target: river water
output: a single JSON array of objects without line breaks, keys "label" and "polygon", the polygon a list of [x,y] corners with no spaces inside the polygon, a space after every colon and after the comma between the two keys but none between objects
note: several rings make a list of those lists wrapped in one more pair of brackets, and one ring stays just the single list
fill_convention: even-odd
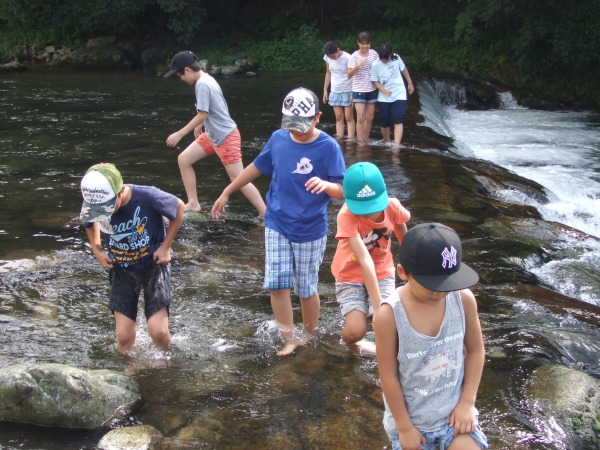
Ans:
[{"label": "river water", "polygon": [[[334,249],[335,214],[341,203],[332,201],[328,249],[320,275],[322,313],[316,339],[289,359],[273,356],[280,343],[273,323],[268,294],[260,289],[263,271],[263,228],[254,210],[241,195],[232,198],[225,220],[185,221],[174,244],[172,326],[174,345],[166,352],[154,350],[140,320],[138,346],[131,359],[114,352],[114,324],[106,305],[108,277],[90,253],[78,219],[80,205],[79,180],[88,166],[101,161],[116,163],[127,182],[154,185],[184,198],[174,150],[166,147],[165,139],[194,115],[192,88],[175,80],[130,73],[83,73],[36,70],[0,77],[0,346],[0,367],[22,362],[58,362],[91,369],[107,368],[131,374],[140,384],[145,401],[140,409],[116,425],[151,424],[166,436],[166,448],[381,448],[388,444],[381,423],[383,406],[374,356],[354,354],[339,344],[342,321],[335,299],[329,266]],[[374,142],[368,148],[342,143],[347,165],[365,159],[381,166],[390,191],[412,211],[415,222],[437,220],[450,222],[465,235],[465,253],[483,277],[477,291],[487,352],[505,354],[501,359],[490,358],[484,371],[479,406],[482,424],[494,448],[566,449],[564,436],[547,434],[548,427],[526,407],[522,387],[532,369],[547,362],[575,367],[597,377],[600,372],[598,356],[600,337],[595,306],[599,304],[598,253],[598,116],[581,113],[545,113],[516,109],[468,113],[438,103],[420,83],[421,108],[428,118],[424,125],[458,140],[453,156],[434,146],[415,145],[424,132],[414,125],[406,133],[406,148],[399,153]],[[487,262],[506,244],[489,240],[484,226],[495,226],[496,213],[461,194],[460,183],[426,183],[433,172],[439,177],[464,163],[474,168],[487,166],[478,158],[486,158],[544,186],[551,201],[538,205],[514,191],[497,191],[489,202],[506,211],[514,204],[539,208],[546,222],[559,220],[550,211],[570,211],[563,223],[581,230],[578,241],[551,246],[544,259],[513,257],[493,268]],[[322,74],[264,74],[257,78],[220,80],[232,114],[241,129],[246,164],[256,156],[280,120],[280,102],[286,92],[300,84],[320,93]],[[0,449],[92,449],[106,431],[73,431],[0,423]],[[198,164],[200,201],[207,210],[225,185],[225,172],[216,157]],[[493,274],[513,272],[513,266],[534,277],[526,290],[498,281]],[[554,169],[565,186],[548,185],[538,175]],[[431,199],[451,199],[454,191],[461,200],[442,212]],[[331,133],[335,130],[332,111],[326,107],[321,127]],[[550,163],[532,156],[553,153],[565,156]],[[559,294],[574,303],[569,311],[559,308]],[[572,138],[545,132],[560,125]],[[263,177],[255,184],[265,193],[269,181]],[[509,126],[522,128],[519,140]],[[550,310],[543,302],[546,297],[554,302]],[[574,187],[566,198],[565,185]]]}]

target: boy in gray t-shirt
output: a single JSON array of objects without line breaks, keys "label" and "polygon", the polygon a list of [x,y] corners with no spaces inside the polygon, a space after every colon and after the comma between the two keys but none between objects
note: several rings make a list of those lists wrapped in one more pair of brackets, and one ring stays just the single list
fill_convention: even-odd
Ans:
[{"label": "boy in gray t-shirt", "polygon": [[[189,51],[181,51],[174,56],[171,63],[171,69],[163,77],[169,77],[175,74],[184,82],[195,87],[197,113],[189,123],[178,131],[168,136],[166,143],[168,147],[175,147],[184,136],[193,131],[196,139],[184,150],[179,155],[178,162],[188,200],[185,211],[200,211],[201,207],[198,199],[196,185],[196,176],[192,165],[205,157],[215,153],[219,156],[231,181],[235,179],[244,169],[242,161],[241,148],[241,138],[236,124],[229,115],[228,107],[219,84],[210,74],[204,72],[201,67],[196,61],[195,55]],[[264,216],[266,206],[257,188],[253,184],[249,184],[242,189],[243,193],[258,211],[260,215]]]},{"label": "boy in gray t-shirt", "polygon": [[400,263],[397,267],[399,278],[407,283],[396,290],[396,294],[383,300],[374,318],[377,360],[385,404],[384,426],[394,449],[435,449],[438,443],[441,449],[459,449],[463,450],[487,448],[487,439],[477,423],[476,396],[483,368],[485,353],[475,297],[468,288],[478,282],[478,276],[470,267],[461,263],[462,249],[460,239],[454,230],[438,223],[426,223],[415,226],[405,234],[400,249]]}]

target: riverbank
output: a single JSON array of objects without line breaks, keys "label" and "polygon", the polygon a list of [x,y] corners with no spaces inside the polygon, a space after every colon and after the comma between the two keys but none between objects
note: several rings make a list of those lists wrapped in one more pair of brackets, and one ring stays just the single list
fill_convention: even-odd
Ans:
[{"label": "riverbank", "polygon": [[[471,87],[472,97],[479,97],[476,108],[485,107],[486,100],[494,97],[489,91],[509,91],[524,105],[539,109],[585,109],[600,110],[600,89],[585,90],[568,88],[563,78],[538,76],[527,78],[520,75],[517,67],[508,60],[503,65],[503,69],[477,61],[476,55],[470,55],[470,67],[462,67],[457,49],[440,42],[397,44],[406,41],[398,35],[388,31],[374,33],[382,37],[371,45],[376,49],[381,39],[391,42],[394,49],[400,53],[412,73],[425,77],[434,77],[454,80],[458,83]],[[5,56],[0,67],[0,73],[25,70],[28,64],[41,64],[65,69],[110,71],[114,70],[139,71],[160,75],[167,70],[172,55],[182,49],[162,41],[142,43],[130,41],[120,41],[113,36],[103,36],[87,40],[85,45],[75,46],[41,43],[14,46],[1,52]],[[233,43],[208,41],[188,49],[196,52],[205,70],[215,76],[254,76],[263,71],[295,71],[320,72],[324,70],[322,58],[323,39],[318,37],[316,29],[306,26],[294,34],[290,33],[280,40],[251,42],[240,41]],[[351,53],[356,45],[352,36],[339,40],[341,48]],[[465,103],[465,109],[474,106]],[[447,64],[455,58],[454,64]]]}]

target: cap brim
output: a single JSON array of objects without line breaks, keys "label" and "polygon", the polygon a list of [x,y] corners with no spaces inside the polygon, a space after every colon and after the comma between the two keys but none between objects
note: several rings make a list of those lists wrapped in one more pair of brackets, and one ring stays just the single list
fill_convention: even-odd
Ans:
[{"label": "cap brim", "polygon": [[358,201],[354,199],[346,198],[345,200],[349,210],[354,214],[359,215],[371,214],[379,212],[385,210],[388,206],[389,202],[387,192],[387,190],[378,197],[374,199]]},{"label": "cap brim", "polygon": [[461,263],[460,269],[452,274],[448,275],[436,275],[432,276],[426,275],[422,275],[411,273],[410,275],[420,284],[427,289],[438,292],[450,292],[468,288],[476,284],[479,280],[478,274],[471,268],[465,264]]},{"label": "cap brim", "polygon": [[92,204],[84,201],[82,205],[80,216],[81,221],[85,223],[88,222],[98,222],[106,220],[113,214],[117,200],[117,196],[108,201],[103,203],[96,204]]},{"label": "cap brim", "polygon": [[315,117],[301,117],[290,115],[283,115],[281,127],[282,130],[293,130],[298,132],[303,133],[307,132],[311,127]]},{"label": "cap brim", "polygon": [[172,76],[172,75],[178,71],[177,69],[172,69],[170,70],[163,75],[163,77],[167,78]]}]

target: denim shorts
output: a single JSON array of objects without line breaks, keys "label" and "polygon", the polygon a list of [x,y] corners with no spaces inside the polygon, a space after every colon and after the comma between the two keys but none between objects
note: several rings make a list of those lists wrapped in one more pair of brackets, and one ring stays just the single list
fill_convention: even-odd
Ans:
[{"label": "denim shorts", "polygon": [[374,90],[370,92],[352,92],[352,99],[354,103],[375,103],[377,102],[378,94],[377,90]]},{"label": "denim shorts", "polygon": [[[448,424],[440,430],[432,432],[421,432],[425,438],[427,442],[426,446],[421,445],[421,450],[436,450],[436,444],[439,444],[439,450],[446,450],[453,440],[454,438],[454,427],[450,427]],[[480,428],[479,424],[476,425],[476,430],[472,433],[470,435],[482,449],[488,449],[487,438]],[[392,445],[392,450],[402,450],[399,440],[399,436],[387,433]]]},{"label": "denim shorts", "polygon": [[319,269],[322,262],[326,246],[327,236],[310,242],[297,243],[291,242],[282,234],[265,226],[265,274],[263,288],[269,290],[294,289],[295,294],[301,299],[306,299],[317,293],[318,275]]},{"label": "denim shorts", "polygon": [[207,155],[217,154],[224,165],[236,163],[242,161],[241,146],[241,136],[237,128],[228,135],[220,146],[215,146],[209,139],[206,132],[201,133],[196,140],[196,141],[202,148]]},{"label": "denim shorts", "polygon": [[143,287],[144,295],[145,316],[147,321],[154,314],[163,308],[168,308],[170,304],[171,287],[170,282],[170,264],[163,265],[153,262],[147,267],[140,270],[126,270],[115,264],[109,272],[110,291],[108,308],[113,312],[119,312],[135,322],[137,315],[139,296]]},{"label": "denim shorts", "polygon": [[334,106],[339,106],[348,107],[352,105],[352,91],[338,93],[330,92],[328,99],[328,104],[333,107]]},{"label": "denim shorts", "polygon": [[[343,282],[335,280],[335,294],[343,316],[356,309],[368,316],[369,310],[370,299],[364,283],[354,282]],[[395,275],[378,281],[380,292],[383,299],[389,297],[393,292],[395,288]]]}]

